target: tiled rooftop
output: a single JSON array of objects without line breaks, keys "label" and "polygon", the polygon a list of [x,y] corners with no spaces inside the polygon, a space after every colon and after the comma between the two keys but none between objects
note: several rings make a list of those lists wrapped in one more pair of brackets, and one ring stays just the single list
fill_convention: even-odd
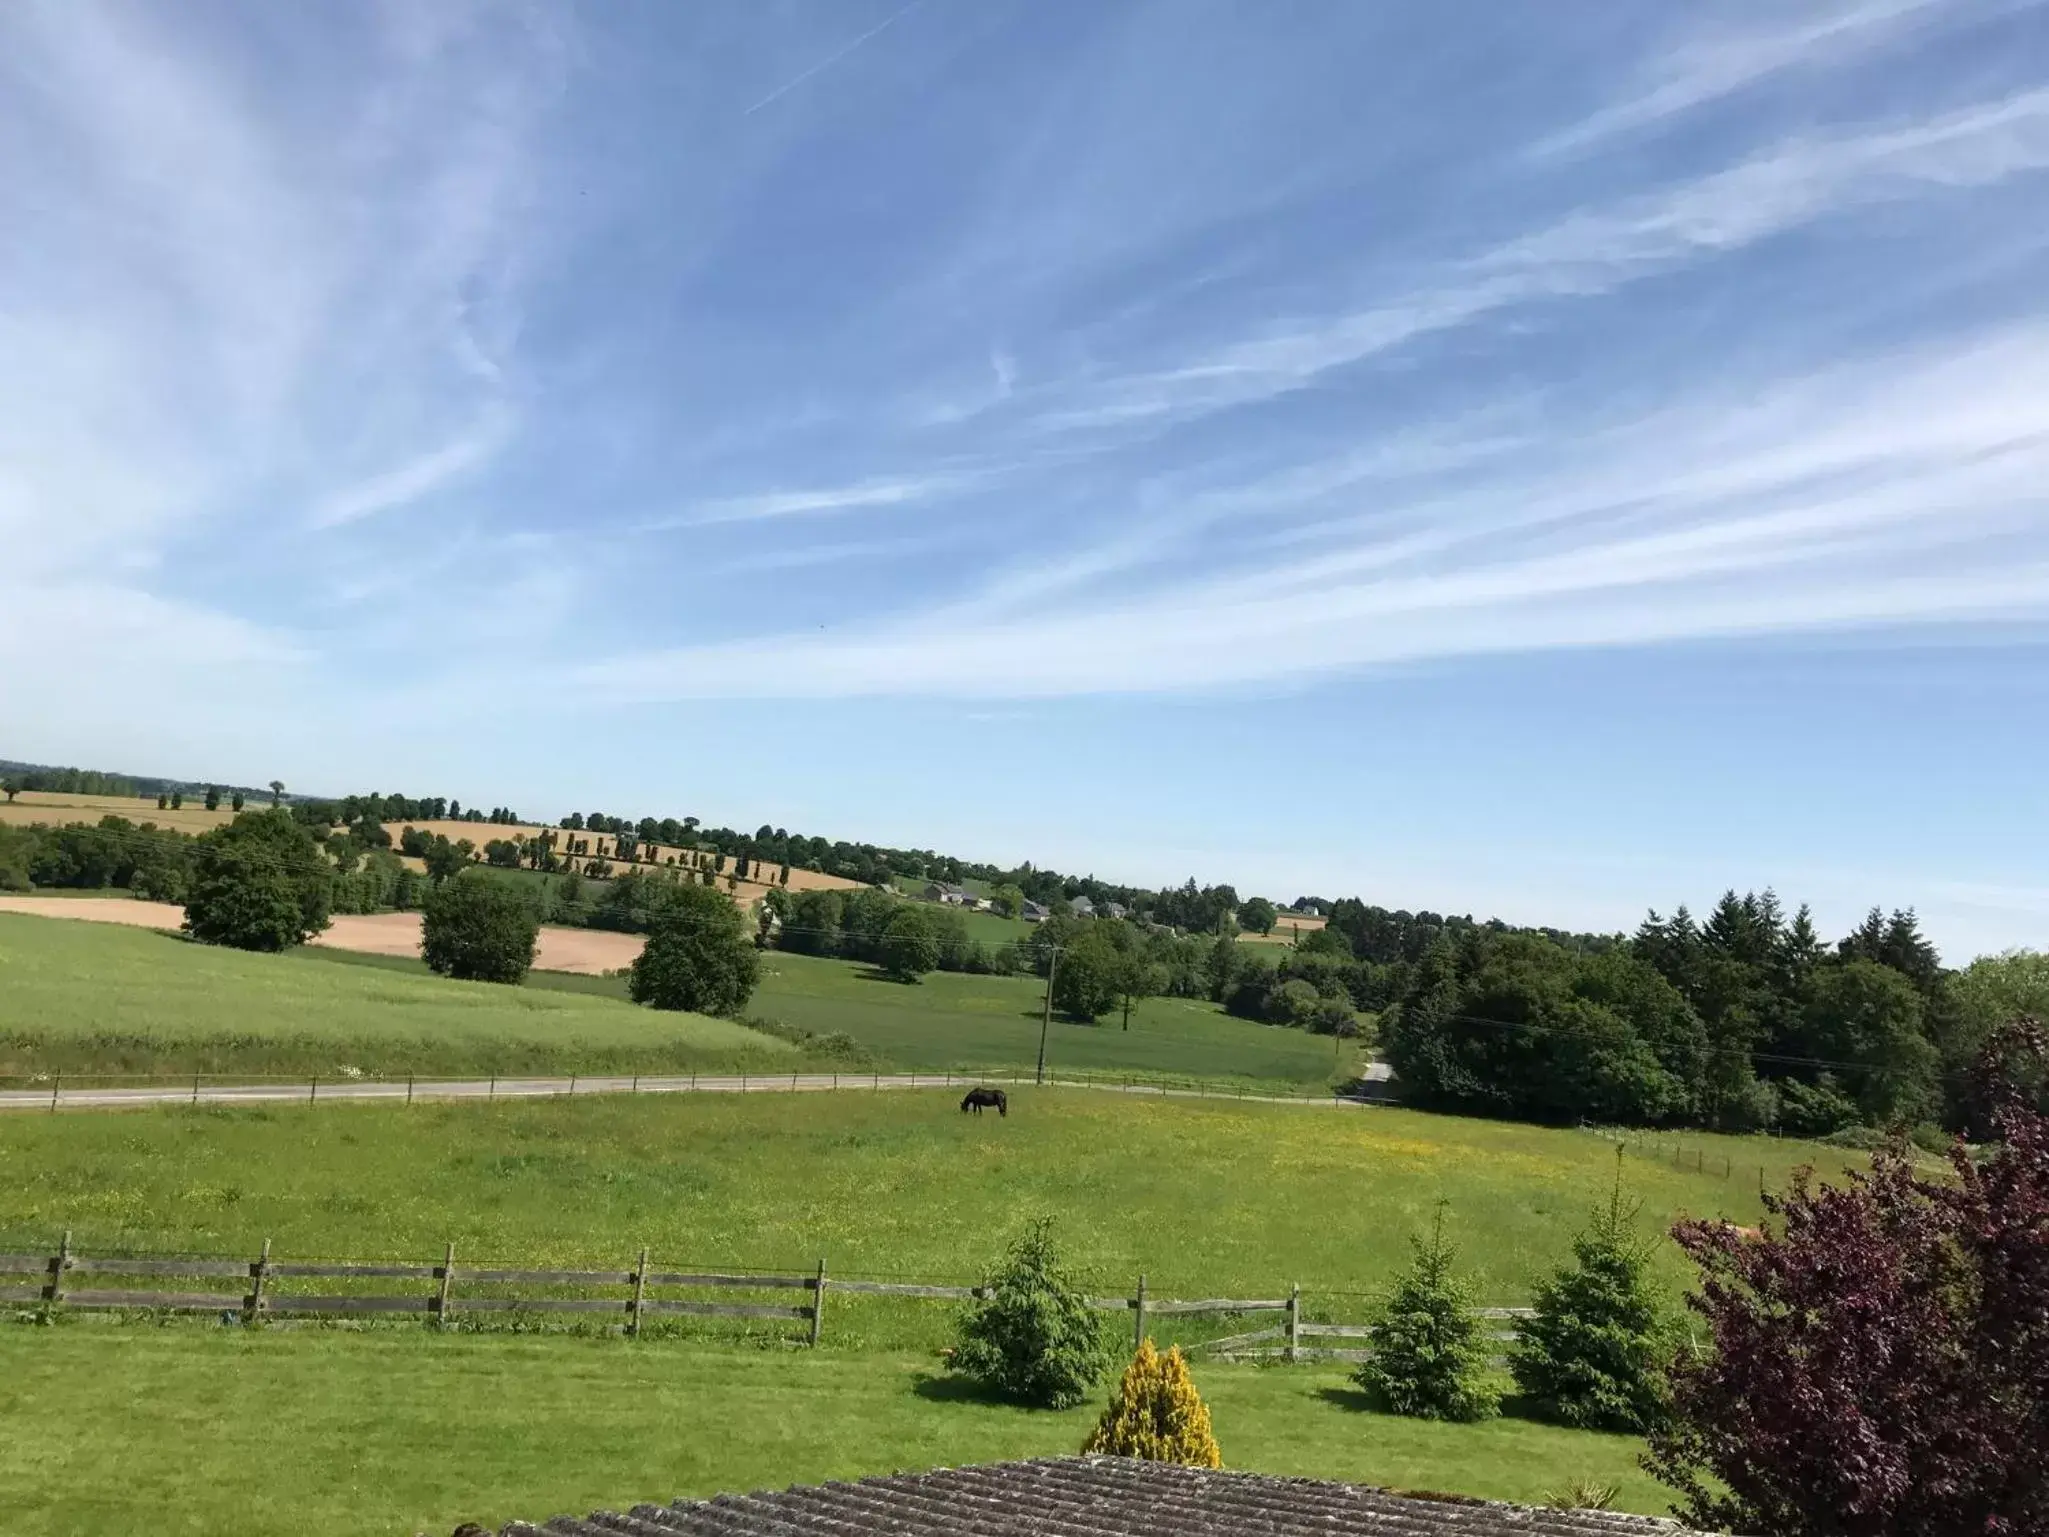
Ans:
[{"label": "tiled rooftop", "polygon": [[1685,1537],[1684,1530],[1666,1520],[1604,1512],[1534,1508],[1460,1498],[1421,1496],[1331,1482],[1201,1470],[1115,1458],[1071,1458],[960,1468],[653,1506],[507,1526],[503,1537],[690,1534],[694,1537],[883,1537],[1135,1537],[1170,1533],[1179,1537]]}]

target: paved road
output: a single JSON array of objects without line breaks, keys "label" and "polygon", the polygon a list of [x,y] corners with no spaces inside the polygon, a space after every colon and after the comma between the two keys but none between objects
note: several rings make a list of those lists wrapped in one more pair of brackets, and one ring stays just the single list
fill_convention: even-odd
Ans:
[{"label": "paved road", "polygon": [[[570,1095],[640,1093],[841,1092],[949,1088],[985,1083],[1021,1087],[1026,1080],[998,1075],[987,1079],[960,1074],[793,1074],[785,1075],[626,1075],[406,1081],[364,1080],[310,1080],[212,1084],[203,1080],[178,1086],[161,1083],[129,1087],[61,1086],[0,1091],[0,1110],[109,1109],[169,1104],[313,1103],[522,1099]],[[1048,1085],[1167,1098],[1219,1098],[1328,1108],[1362,1103],[1335,1097],[1301,1098],[1207,1089],[1053,1078]],[[1387,1068],[1375,1063],[1367,1077],[1384,1082]]]}]

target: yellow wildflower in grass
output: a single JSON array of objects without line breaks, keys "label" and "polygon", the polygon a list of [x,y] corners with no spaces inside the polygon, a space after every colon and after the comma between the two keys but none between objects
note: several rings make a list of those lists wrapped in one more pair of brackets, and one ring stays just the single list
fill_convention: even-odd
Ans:
[{"label": "yellow wildflower in grass", "polygon": [[1198,1467],[1221,1468],[1221,1454],[1213,1434],[1209,1412],[1199,1396],[1178,1346],[1161,1355],[1148,1337],[1141,1343],[1107,1409],[1082,1449],[1084,1454],[1112,1455]]}]

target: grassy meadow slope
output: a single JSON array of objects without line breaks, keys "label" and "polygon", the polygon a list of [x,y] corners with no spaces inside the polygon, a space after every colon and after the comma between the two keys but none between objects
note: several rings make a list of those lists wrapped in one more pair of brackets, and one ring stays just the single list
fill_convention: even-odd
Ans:
[{"label": "grassy meadow slope", "polygon": [[[1035,1064],[1042,1022],[1044,983],[1040,978],[933,973],[914,986],[892,983],[867,967],[780,952],[764,957],[763,977],[750,1010],[817,1032],[844,1031],[891,1062],[918,1067],[1002,1067]],[[1049,1062],[1056,1067],[1097,1072],[1128,1070],[1321,1086],[1356,1071],[1359,1053],[1349,1042],[1340,1051],[1333,1039],[1236,1020],[1208,1001],[1157,998],[1134,1007],[1128,1032],[1114,1014],[1091,1026],[1055,1018],[1050,1034]]]},{"label": "grassy meadow slope", "polygon": [[[535,972],[523,988],[452,982],[431,974],[417,958],[310,947],[275,957],[195,945],[171,935],[117,925],[0,912],[0,1073],[335,1073],[345,1065],[371,1074],[706,1069],[789,1055],[781,1041],[732,1023],[640,1009],[627,1002],[623,978]],[[935,973],[916,986],[888,982],[868,967],[777,952],[763,955],[762,980],[749,1011],[814,1033],[850,1035],[874,1065],[1000,1071],[1031,1070],[1038,1051],[1043,983],[1034,978]],[[1318,1090],[1358,1069],[1355,1045],[1231,1019],[1210,1003],[1156,998],[1135,1009],[1128,1032],[1113,1018],[1093,1026],[1054,1021],[1048,1061],[1063,1071],[1173,1075]],[[551,929],[557,937],[615,941],[632,937]]]},{"label": "grassy meadow slope", "polygon": [[614,999],[569,992],[448,981],[412,961],[399,970],[317,963],[307,953],[273,956],[198,945],[172,935],[122,926],[0,913],[0,1072],[261,1072],[505,1071],[716,1066],[790,1058],[786,1044],[728,1021],[644,1010]]},{"label": "grassy meadow slope", "polygon": [[[1352,1295],[1385,1283],[1441,1196],[1485,1299],[1512,1305],[1567,1251],[1571,1231],[1614,1176],[1613,1147],[1591,1134],[1400,1111],[1137,1099],[1082,1089],[1016,1089],[1008,1118],[962,1116],[949,1092],[564,1099],[476,1105],[235,1107],[0,1117],[0,1248],[37,1248],[69,1228],[78,1247],[251,1253],[269,1236],[282,1254],[340,1257],[433,1255],[449,1240],[480,1262],[615,1263],[647,1243],[660,1257],[688,1263],[800,1269],[827,1255],[835,1272],[944,1279],[976,1276],[1026,1214],[1056,1213],[1072,1258],[1120,1288],[1142,1270],[1162,1296],[1265,1295],[1299,1281],[1323,1313],[1357,1311]],[[1687,1212],[1757,1221],[1759,1164],[1774,1185],[1809,1158],[1839,1170],[1848,1154],[1761,1139],[1723,1139],[1737,1167],[1732,1179],[1632,1157],[1624,1172],[1647,1237]],[[1667,1243],[1658,1272],[1676,1289],[1682,1261]]]}]

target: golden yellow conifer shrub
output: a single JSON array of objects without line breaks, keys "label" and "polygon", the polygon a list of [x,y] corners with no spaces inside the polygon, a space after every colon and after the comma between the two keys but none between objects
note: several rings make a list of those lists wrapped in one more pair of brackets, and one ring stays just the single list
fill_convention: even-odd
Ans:
[{"label": "golden yellow conifer shrub", "polygon": [[1208,1410],[1196,1389],[1178,1346],[1161,1355],[1148,1337],[1141,1343],[1105,1412],[1082,1449],[1084,1454],[1119,1456],[1205,1468],[1221,1468],[1222,1462]]}]

